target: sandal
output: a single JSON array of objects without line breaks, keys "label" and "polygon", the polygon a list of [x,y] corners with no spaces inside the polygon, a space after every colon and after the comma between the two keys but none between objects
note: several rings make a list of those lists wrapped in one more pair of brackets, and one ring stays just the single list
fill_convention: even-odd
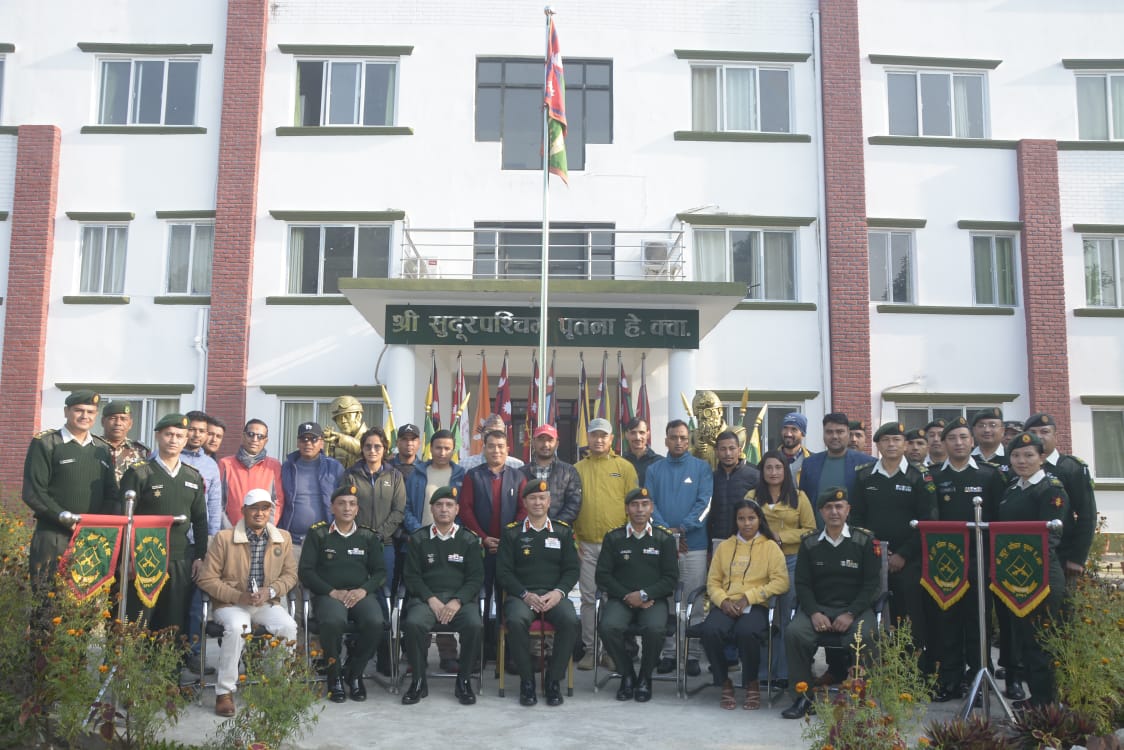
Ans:
[{"label": "sandal", "polygon": [[732,710],[736,708],[736,702],[734,688],[730,680],[726,680],[722,686],[720,701],[720,708],[727,710]]},{"label": "sandal", "polygon": [[761,702],[761,695],[758,681],[753,681],[747,685],[745,699],[743,705],[743,709],[748,710],[756,710],[760,708]]}]

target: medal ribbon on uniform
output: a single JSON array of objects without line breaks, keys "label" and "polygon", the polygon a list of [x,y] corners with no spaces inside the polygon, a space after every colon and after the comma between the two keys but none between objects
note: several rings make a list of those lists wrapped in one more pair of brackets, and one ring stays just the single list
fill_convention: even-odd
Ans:
[{"label": "medal ribbon on uniform", "polygon": [[77,599],[84,600],[112,583],[123,536],[122,532],[128,520],[126,516],[87,514],[82,514],[80,522],[75,527],[69,546],[60,561],[59,570]]},{"label": "medal ribbon on uniform", "polygon": [[168,578],[169,534],[173,520],[172,516],[146,516],[134,516],[134,532],[133,559],[135,574],[135,589],[144,607],[149,608],[154,606]]},{"label": "medal ribbon on uniform", "polygon": [[962,521],[920,521],[917,525],[920,532],[921,542],[924,553],[922,560],[921,585],[933,598],[942,610],[947,610],[964,597],[970,587],[968,575],[969,546],[967,524]]},{"label": "medal ribbon on uniform", "polygon": [[1024,617],[1036,608],[1050,593],[1047,571],[1050,565],[1047,527],[1044,521],[991,522],[989,526],[991,554],[990,567],[990,588],[1017,617]]}]

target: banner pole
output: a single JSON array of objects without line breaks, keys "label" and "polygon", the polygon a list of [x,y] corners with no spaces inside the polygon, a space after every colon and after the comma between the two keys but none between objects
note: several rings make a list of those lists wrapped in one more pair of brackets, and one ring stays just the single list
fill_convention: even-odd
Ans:
[{"label": "banner pole", "polygon": [[128,574],[131,564],[134,528],[134,511],[136,492],[129,489],[125,494],[125,513],[127,520],[125,531],[124,544],[121,555],[119,581],[119,587],[120,597],[118,605],[118,618],[123,624],[127,618],[127,603],[129,583]]}]

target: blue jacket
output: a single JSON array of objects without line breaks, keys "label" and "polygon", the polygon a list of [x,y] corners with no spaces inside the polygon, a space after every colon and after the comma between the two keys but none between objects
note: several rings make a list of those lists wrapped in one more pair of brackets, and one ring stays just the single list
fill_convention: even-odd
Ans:
[{"label": "blue jacket", "polygon": [[[403,525],[408,535],[420,528],[425,506],[429,499],[425,495],[425,490],[428,482],[427,473],[431,461],[415,461],[414,469],[406,480],[405,485],[407,500]],[[450,485],[459,489],[463,484],[465,469],[457,463],[451,463],[451,470]]]},{"label": "blue jacket", "polygon": [[706,521],[713,492],[713,473],[709,463],[688,454],[678,458],[667,457],[650,465],[647,470],[644,486],[649,490],[654,504],[653,519],[657,524],[672,528],[682,528],[685,532],[688,550],[707,550],[709,545]]},{"label": "blue jacket", "polygon": [[[282,510],[282,515],[277,524],[277,528],[289,531],[292,536],[294,544],[302,544],[307,529],[298,529],[294,531],[291,527],[294,519],[296,508],[296,465],[300,458],[299,451],[294,451],[286,456],[281,468],[282,486],[286,501]],[[342,464],[335,459],[321,454],[318,458],[318,476],[321,498],[321,507],[316,509],[317,521],[327,521],[331,519],[331,495],[339,484],[345,470]]]},{"label": "blue jacket", "polygon": [[[820,480],[827,456],[827,452],[823,451],[811,455],[804,459],[802,466],[799,484],[799,489],[806,494],[814,509],[817,504],[817,499],[821,489]],[[856,450],[848,448],[844,455],[844,472],[846,489],[849,495],[853,492],[856,478],[856,468],[861,465],[875,461],[874,457]],[[823,524],[822,519],[817,512],[816,517],[817,524],[822,530]]]}]

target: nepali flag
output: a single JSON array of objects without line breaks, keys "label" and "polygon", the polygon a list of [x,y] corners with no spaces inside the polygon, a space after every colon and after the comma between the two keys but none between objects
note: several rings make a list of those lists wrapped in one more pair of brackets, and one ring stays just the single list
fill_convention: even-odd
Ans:
[{"label": "nepali flag", "polygon": [[562,60],[556,28],[552,17],[549,21],[549,38],[546,63],[545,92],[544,100],[548,126],[547,160],[549,172],[555,174],[568,184],[567,161],[564,138],[567,127],[565,108],[565,89]]},{"label": "nepali flag", "polygon": [[509,380],[508,375],[508,355],[506,351],[499,379],[495,401],[495,405],[497,412],[504,420],[507,436],[507,442],[509,446],[513,444],[512,415],[512,406]]}]

